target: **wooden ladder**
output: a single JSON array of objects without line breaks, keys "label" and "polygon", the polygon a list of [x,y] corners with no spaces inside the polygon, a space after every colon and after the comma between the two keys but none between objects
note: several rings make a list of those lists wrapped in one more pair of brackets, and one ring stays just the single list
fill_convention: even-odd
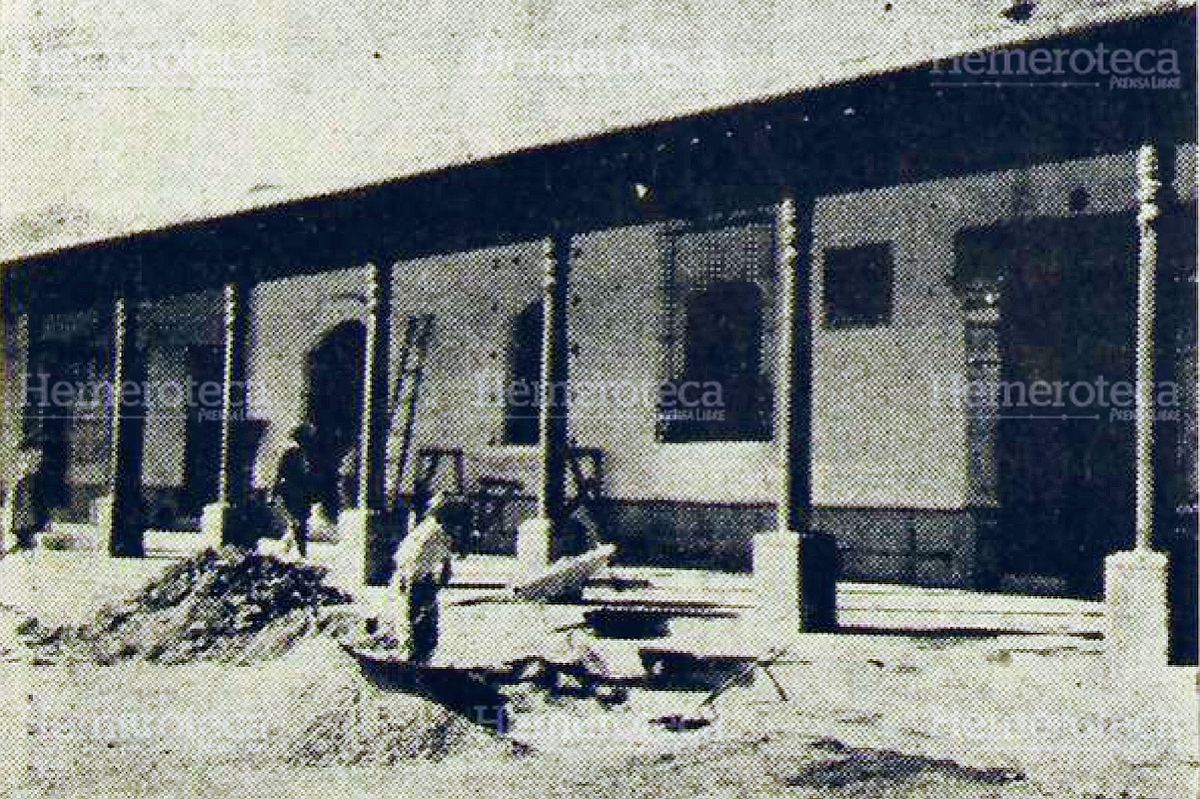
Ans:
[{"label": "wooden ladder", "polygon": [[387,504],[393,511],[398,509],[407,465],[412,446],[414,426],[426,361],[432,342],[435,318],[433,314],[420,314],[408,316],[402,346],[399,371],[390,404],[389,440],[399,429],[400,443],[393,486]]}]

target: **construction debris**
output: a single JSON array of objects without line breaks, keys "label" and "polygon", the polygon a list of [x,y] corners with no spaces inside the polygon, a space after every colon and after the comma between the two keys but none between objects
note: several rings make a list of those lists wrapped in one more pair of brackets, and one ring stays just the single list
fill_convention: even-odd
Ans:
[{"label": "construction debris", "polygon": [[350,595],[324,583],[325,569],[234,549],[218,552],[210,549],[173,565],[124,603],[101,609],[90,623],[77,627],[42,628],[34,620],[24,630],[41,662],[62,660],[106,663],[135,659],[175,664],[198,659],[218,659],[237,662],[278,656],[296,641],[323,626],[322,608],[351,602]]},{"label": "construction debris", "polygon": [[605,544],[577,556],[561,558],[540,574],[513,582],[512,589],[514,596],[524,600],[548,602],[569,599],[578,597],[589,578],[608,565],[616,550],[613,544]]}]

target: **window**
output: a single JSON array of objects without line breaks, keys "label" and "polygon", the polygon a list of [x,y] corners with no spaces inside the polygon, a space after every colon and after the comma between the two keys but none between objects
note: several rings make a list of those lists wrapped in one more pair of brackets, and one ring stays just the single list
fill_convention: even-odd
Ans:
[{"label": "window", "polygon": [[539,419],[540,397],[538,391],[541,369],[543,330],[543,306],[540,300],[527,305],[514,319],[510,331],[508,354],[508,371],[504,394],[504,413],[503,442],[507,444],[530,445],[539,443]]},{"label": "window", "polygon": [[824,256],[824,327],[832,329],[888,325],[891,318],[892,295],[894,267],[891,246],[885,243],[843,248],[826,249]]},{"label": "window", "polygon": [[771,224],[756,221],[706,228],[688,227],[669,232],[666,241],[666,377],[658,398],[659,435],[662,441],[676,443],[707,441],[763,441],[771,438],[772,393],[774,276],[773,231]]}]

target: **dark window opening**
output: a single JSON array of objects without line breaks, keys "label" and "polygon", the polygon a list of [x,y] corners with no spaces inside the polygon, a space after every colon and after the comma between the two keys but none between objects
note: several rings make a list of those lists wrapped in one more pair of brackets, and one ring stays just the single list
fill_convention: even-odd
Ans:
[{"label": "dark window opening", "polygon": [[891,321],[894,268],[891,246],[887,244],[873,244],[848,248],[830,248],[825,251],[824,286],[824,326],[829,329],[880,326],[887,325]]}]

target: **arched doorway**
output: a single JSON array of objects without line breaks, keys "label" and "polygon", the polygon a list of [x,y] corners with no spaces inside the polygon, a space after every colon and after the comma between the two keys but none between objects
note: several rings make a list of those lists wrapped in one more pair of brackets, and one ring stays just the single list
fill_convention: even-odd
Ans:
[{"label": "arched doorway", "polygon": [[363,396],[363,367],[366,333],[365,325],[356,319],[338,325],[327,333],[307,353],[305,365],[305,398],[304,419],[316,428],[315,455],[312,466],[319,488],[321,502],[330,519],[335,517],[338,509],[337,476],[338,466],[348,449],[358,446],[360,440]]}]

